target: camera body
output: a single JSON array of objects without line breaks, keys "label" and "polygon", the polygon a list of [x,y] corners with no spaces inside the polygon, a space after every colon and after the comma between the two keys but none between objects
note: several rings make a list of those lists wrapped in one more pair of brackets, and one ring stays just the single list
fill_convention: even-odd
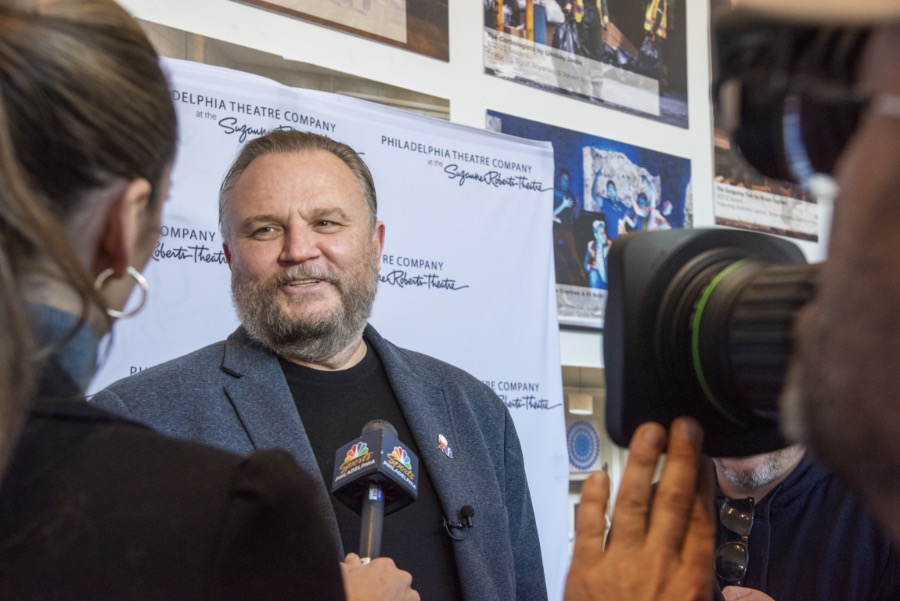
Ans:
[{"label": "camera body", "polygon": [[[682,414],[696,418],[705,429],[705,452],[718,457],[747,456],[771,451],[788,445],[779,432],[778,401],[792,353],[794,315],[814,296],[818,267],[807,263],[802,253],[793,243],[767,234],[725,229],[699,229],[627,234],[614,240],[608,256],[608,292],[603,343],[607,385],[606,422],[610,436],[618,445],[627,445],[636,427],[646,421],[666,424]],[[814,173],[830,174],[872,97],[857,87],[859,61],[872,29],[851,24],[818,25],[784,22],[738,7],[716,18],[712,34],[714,83],[711,90],[720,122],[747,161],[764,175],[808,186]]]},{"label": "camera body", "polygon": [[705,429],[705,451],[712,456],[745,456],[771,451],[787,445],[778,428],[778,399],[792,350],[792,329],[795,313],[814,295],[817,267],[807,263],[801,250],[791,242],[769,235],[744,231],[713,228],[626,234],[613,241],[608,258],[609,290],[603,341],[607,391],[606,422],[611,439],[625,447],[638,425],[649,420],[668,426],[678,415],[694,416]]}]

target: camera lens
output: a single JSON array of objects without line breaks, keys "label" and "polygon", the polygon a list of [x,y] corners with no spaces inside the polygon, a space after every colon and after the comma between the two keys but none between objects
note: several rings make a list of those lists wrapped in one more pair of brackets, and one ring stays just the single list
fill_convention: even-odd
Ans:
[{"label": "camera lens", "polygon": [[714,250],[702,254],[675,277],[660,306],[660,317],[657,324],[658,361],[679,378],[689,380],[692,392],[698,386],[706,402],[721,416],[737,425],[746,425],[757,419],[776,421],[778,417],[778,399],[791,353],[791,332],[795,312],[808,301],[813,291],[817,267],[808,265],[782,265],[734,257],[730,250]]},{"label": "camera lens", "polygon": [[607,384],[606,426],[615,443],[625,446],[638,424],[652,420],[666,425],[681,414],[695,417],[705,427],[706,452],[713,456],[742,456],[770,451],[786,445],[778,429],[778,399],[791,353],[794,315],[814,294],[818,266],[808,265],[798,246],[770,235],[736,230],[702,229],[627,234],[615,240],[609,252],[609,285],[603,342]]}]

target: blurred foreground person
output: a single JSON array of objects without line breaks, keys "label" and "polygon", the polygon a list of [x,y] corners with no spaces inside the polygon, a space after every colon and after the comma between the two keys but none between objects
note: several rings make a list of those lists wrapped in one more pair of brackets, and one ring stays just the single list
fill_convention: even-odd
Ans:
[{"label": "blurred foreground person", "polygon": [[[847,141],[829,145],[827,134],[820,144],[806,146],[804,155],[834,154],[834,177],[841,192],[836,202],[826,264],[821,271],[817,295],[797,323],[797,347],[782,406],[783,426],[835,469],[874,510],[875,516],[896,542],[900,540],[900,404],[896,374],[900,359],[900,238],[896,235],[900,214],[900,0],[740,0],[738,11],[771,20],[776,25],[756,30],[826,41],[811,48],[823,57],[839,58],[846,49],[827,41],[829,31],[851,26],[867,30],[851,74],[802,61],[797,72],[766,71],[776,63],[744,61],[737,78],[755,81],[751,92],[766,93],[769,85],[795,107],[862,108],[861,118]],[[713,520],[703,512],[703,494],[698,496],[695,465],[701,449],[675,422],[670,432],[668,461],[652,505],[649,501],[653,467],[662,447],[660,427],[643,425],[635,435],[613,518],[614,531],[604,551],[604,515],[609,488],[604,474],[586,481],[579,513],[574,554],[566,591],[566,600],[708,599],[712,594]],[[744,49],[770,49],[779,57],[791,41],[758,35],[742,40]],[[817,118],[803,120],[805,141],[830,132],[834,124],[826,110]],[[760,137],[767,122],[752,119],[743,126]],[[783,148],[762,148],[772,157]],[[797,122],[785,119],[785,130]],[[787,151],[798,154],[796,144]]]},{"label": "blurred foreground person", "polygon": [[724,600],[746,599],[750,601],[809,599],[820,601],[845,601],[849,599],[884,601],[900,599],[900,555],[867,509],[835,474],[813,458],[802,445],[796,444],[779,450],[747,457],[714,458],[717,483],[716,507],[719,516],[714,569]]},{"label": "blurred foreground person", "polygon": [[[900,542],[900,399],[897,371],[900,360],[900,243],[896,228],[900,227],[900,1],[896,0],[804,0],[800,1],[750,0],[739,5],[800,27],[815,26],[820,33],[853,26],[866,31],[857,60],[846,82],[827,62],[818,72],[798,72],[788,82],[803,103],[814,103],[809,115],[800,118],[812,129],[806,137],[821,136],[822,144],[806,148],[809,156],[828,150],[829,134],[835,124],[830,116],[862,105],[859,121],[846,143],[837,149],[833,173],[838,190],[833,214],[827,260],[822,266],[817,293],[798,320],[794,360],[782,401],[782,422],[789,435],[804,444],[840,475],[869,506],[895,542]],[[836,44],[825,55],[833,61],[843,49]]]},{"label": "blurred foreground person", "polygon": [[419,599],[409,588],[410,577],[385,559],[364,566],[352,555],[343,564],[308,494],[311,484],[285,452],[269,451],[244,459],[202,446],[178,441],[84,403],[83,392],[96,367],[98,340],[110,331],[114,320],[137,310],[123,308],[136,282],[145,301],[148,287],[140,273],[156,243],[178,134],[170,92],[154,51],[134,20],[111,0],[34,0],[0,4],[0,333],[0,458],[6,469],[0,487],[0,597],[4,599],[343,599],[342,570],[350,599]]}]

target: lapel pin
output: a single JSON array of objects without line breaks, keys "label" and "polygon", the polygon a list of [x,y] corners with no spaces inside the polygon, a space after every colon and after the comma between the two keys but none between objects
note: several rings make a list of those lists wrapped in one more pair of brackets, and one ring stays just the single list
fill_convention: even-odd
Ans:
[{"label": "lapel pin", "polygon": [[443,434],[439,434],[438,439],[438,446],[441,451],[450,458],[452,458],[453,454],[448,442],[446,438]]}]

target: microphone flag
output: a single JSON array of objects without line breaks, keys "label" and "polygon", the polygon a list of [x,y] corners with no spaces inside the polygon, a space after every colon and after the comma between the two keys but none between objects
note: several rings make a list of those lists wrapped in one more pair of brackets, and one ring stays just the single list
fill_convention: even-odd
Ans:
[{"label": "microphone flag", "polygon": [[336,450],[333,478],[332,493],[358,515],[362,510],[363,499],[369,492],[369,485],[374,482],[381,484],[385,499],[385,514],[389,514],[410,504],[417,498],[419,461],[409,447],[385,429],[373,429]]}]

